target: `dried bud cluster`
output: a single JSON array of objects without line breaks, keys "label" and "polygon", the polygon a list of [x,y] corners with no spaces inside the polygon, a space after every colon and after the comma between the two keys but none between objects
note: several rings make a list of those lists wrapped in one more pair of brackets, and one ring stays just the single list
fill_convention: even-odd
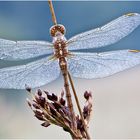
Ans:
[{"label": "dried bud cluster", "polygon": [[[83,125],[80,117],[75,115],[76,117],[77,131],[75,132],[72,130],[71,125],[72,122],[71,122],[69,109],[66,104],[66,101],[63,96],[64,96],[64,92],[63,90],[60,97],[59,97],[53,93],[51,95],[50,93],[46,91],[41,91],[39,88],[34,96],[33,94],[33,100],[31,101],[30,102],[27,98],[27,103],[34,113],[34,115],[38,120],[43,121],[42,126],[47,127],[51,124],[54,124],[64,128],[62,129],[68,132],[74,137],[79,139],[86,138]],[[92,106],[91,100],[89,100],[93,98],[92,97],[91,93],[86,91],[84,95],[85,99],[86,99],[86,103],[83,109],[83,115],[87,125],[87,122],[89,122],[89,118],[91,114]],[[32,94],[31,92],[31,88],[27,87],[26,88],[26,89],[28,92]]]},{"label": "dried bud cluster", "polygon": [[84,96],[86,100],[83,110],[83,114],[85,121],[86,119],[87,126],[89,123],[92,111],[92,107],[93,101],[92,100],[92,96],[91,92],[89,92],[85,91]]}]

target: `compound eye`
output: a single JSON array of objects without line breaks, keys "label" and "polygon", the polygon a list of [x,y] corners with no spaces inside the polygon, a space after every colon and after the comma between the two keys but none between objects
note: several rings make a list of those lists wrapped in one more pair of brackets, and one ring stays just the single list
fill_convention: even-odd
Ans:
[{"label": "compound eye", "polygon": [[54,37],[56,32],[56,27],[54,26],[53,25],[50,29],[50,33],[52,37]]},{"label": "compound eye", "polygon": [[65,31],[65,27],[63,25],[59,25],[59,30],[64,36],[66,29]]},{"label": "compound eye", "polygon": [[65,29],[62,25],[61,30],[62,34],[65,34]]}]

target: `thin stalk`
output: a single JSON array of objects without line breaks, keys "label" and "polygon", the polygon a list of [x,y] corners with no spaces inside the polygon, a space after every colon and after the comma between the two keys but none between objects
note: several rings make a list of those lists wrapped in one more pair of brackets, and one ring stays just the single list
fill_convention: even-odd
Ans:
[{"label": "thin stalk", "polygon": [[76,102],[80,115],[83,123],[85,132],[88,140],[89,138],[90,140],[90,136],[87,129],[83,115],[80,105],[76,92],[72,79],[70,74],[68,71],[68,75],[71,86],[73,91]]},{"label": "thin stalk", "polygon": [[55,26],[57,23],[57,22],[54,10],[52,2],[52,0],[48,0],[48,2],[52,16],[52,20]]},{"label": "thin stalk", "polygon": [[[69,86],[68,78],[67,69],[63,70],[63,68],[61,68],[61,65],[60,67],[62,71],[64,81],[64,85],[66,93],[66,97],[68,105],[68,107],[70,111],[71,118],[72,124],[72,129],[75,131],[77,131],[76,122],[75,115],[72,102],[70,91]],[[57,24],[57,22],[53,6],[52,1],[53,0],[48,0],[48,2],[52,16],[52,20],[55,25]]]},{"label": "thin stalk", "polygon": [[[83,117],[79,102],[77,97],[73,82],[69,73],[66,68],[66,70],[62,70],[61,68],[64,80],[64,85],[66,93],[66,97],[67,99],[68,105],[71,115],[72,122],[72,126],[74,131],[77,131],[76,124],[75,115],[72,102],[70,91],[69,86],[68,77],[74,94],[75,98],[80,114],[81,118],[83,122],[84,128],[88,139],[90,139],[90,137],[87,131],[86,125],[84,119],[84,117]],[[48,2],[50,9],[52,17],[52,20],[55,26],[57,23],[57,22],[53,6],[52,1],[53,0],[48,0]]]}]

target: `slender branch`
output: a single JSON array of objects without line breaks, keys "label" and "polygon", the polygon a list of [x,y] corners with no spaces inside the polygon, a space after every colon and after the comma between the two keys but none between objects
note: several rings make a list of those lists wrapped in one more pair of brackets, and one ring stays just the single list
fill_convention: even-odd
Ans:
[{"label": "slender branch", "polygon": [[[90,137],[88,133],[86,125],[84,119],[80,106],[76,93],[72,79],[69,72],[68,71],[66,72],[65,70],[64,74],[62,71],[63,75],[65,84],[66,95],[68,103],[69,108],[72,116],[71,115],[72,119],[73,127],[74,131],[76,130],[75,125],[76,121],[75,120],[75,114],[73,108],[72,99],[71,101],[71,96],[69,88],[67,78],[67,74],[74,94],[78,109],[83,123],[85,131],[87,138],[88,139],[90,139]],[[55,26],[57,23],[57,22],[53,6],[52,1],[53,0],[48,0],[48,2],[50,9],[52,17],[52,20]]]},{"label": "slender branch", "polygon": [[[64,80],[64,86],[65,88],[67,101],[69,109],[71,114],[72,128],[75,132],[77,130],[76,126],[76,122],[75,115],[72,102],[70,91],[69,87],[68,78],[66,77],[68,77],[67,73],[67,69],[62,70],[64,69],[60,67],[62,66],[59,67],[61,68]],[[53,6],[52,1],[53,0],[48,0],[48,2],[52,16],[52,20],[55,25],[57,24],[57,22]]]},{"label": "slender branch", "polygon": [[52,20],[55,25],[57,24],[57,22],[54,10],[52,2],[52,0],[48,0],[48,2],[52,16]]},{"label": "slender branch", "polygon": [[68,71],[68,75],[71,86],[73,91],[76,102],[80,115],[84,126],[85,132],[88,140],[89,138],[90,140],[90,136],[87,129],[83,115],[80,105],[76,92],[72,79],[70,74]]}]

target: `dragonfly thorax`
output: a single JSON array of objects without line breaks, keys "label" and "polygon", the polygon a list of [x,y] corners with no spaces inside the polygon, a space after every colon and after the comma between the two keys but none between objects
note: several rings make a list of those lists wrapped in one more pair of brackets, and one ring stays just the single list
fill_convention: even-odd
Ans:
[{"label": "dragonfly thorax", "polygon": [[53,37],[54,52],[54,54],[56,58],[67,57],[68,54],[66,42],[66,37],[65,39],[64,35],[62,35],[59,31],[57,35],[58,36]]}]

